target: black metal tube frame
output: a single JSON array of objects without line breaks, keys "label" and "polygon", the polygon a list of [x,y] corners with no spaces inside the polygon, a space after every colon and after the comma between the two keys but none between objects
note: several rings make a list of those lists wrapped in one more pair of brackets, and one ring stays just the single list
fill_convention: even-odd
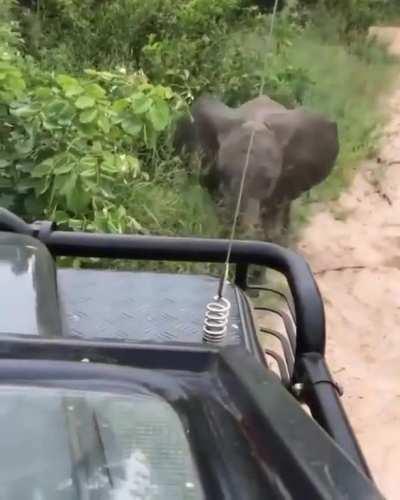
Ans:
[{"label": "black metal tube frame", "polygon": [[[0,229],[34,236],[45,244],[53,256],[96,257],[101,258],[124,259],[221,263],[225,261],[228,247],[228,240],[195,238],[146,236],[57,231],[52,223],[46,222],[27,224],[16,216],[4,209],[0,209]],[[317,352],[324,356],[325,348],[325,319],[322,299],[310,268],[303,258],[291,251],[271,243],[252,241],[235,241],[232,247],[231,260],[232,264],[250,264],[266,266],[284,274],[287,279],[294,299],[297,329],[296,344],[296,356],[308,352]],[[242,274],[240,282],[245,281]],[[243,267],[238,268],[243,274]]]},{"label": "black metal tube frame", "polygon": [[[303,400],[308,404],[315,419],[348,454],[369,477],[370,474],[351,427],[346,417],[324,359],[325,347],[325,318],[322,298],[309,266],[302,257],[291,251],[271,243],[252,241],[235,241],[232,246],[231,263],[236,264],[236,284],[245,289],[248,265],[252,264],[268,267],[282,273],[286,277],[294,300],[296,320],[296,338],[295,361],[292,383],[302,383],[306,389],[302,394]],[[58,231],[53,223],[45,221],[28,224],[7,210],[0,207],[0,230],[29,235],[35,237],[45,244],[53,256],[97,257],[101,258],[221,263],[225,261],[229,240],[193,238],[104,234]],[[8,351],[11,357],[15,346],[19,350],[26,348],[34,358],[51,347],[55,340],[41,339],[8,339],[1,342],[1,351]],[[319,374],[324,373],[323,380],[315,376],[315,366],[309,362],[310,355],[316,356]],[[64,341],[66,347],[73,349],[73,342],[69,339]],[[127,345],[123,344],[116,349],[125,349],[128,353]],[[38,351],[32,347],[42,345]]]}]

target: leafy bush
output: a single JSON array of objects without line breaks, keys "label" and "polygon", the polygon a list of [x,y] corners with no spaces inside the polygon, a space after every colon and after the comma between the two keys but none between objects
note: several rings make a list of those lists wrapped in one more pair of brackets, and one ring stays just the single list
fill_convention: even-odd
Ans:
[{"label": "leafy bush", "polygon": [[16,0],[3,0],[0,4],[0,42],[2,49],[6,48],[10,52],[14,52],[17,47],[21,45],[22,40],[20,35],[18,31],[19,25],[16,21],[14,17],[13,12],[16,7]]},{"label": "leafy bush", "polygon": [[[216,27],[223,29],[236,17],[240,9],[240,0],[149,0],[145,2],[141,0],[111,0],[106,2],[70,0],[42,0],[39,14],[42,32],[43,59],[55,52],[54,47],[68,50],[74,57],[74,64],[80,69],[85,66],[106,68],[121,65],[136,70],[141,66],[141,51],[147,44],[150,37],[159,40],[173,39],[178,40],[182,37],[193,39],[203,35],[209,31],[214,32]],[[62,40],[58,35],[63,32]]]},{"label": "leafy bush", "polygon": [[[284,55],[286,44],[298,27],[295,22],[284,22],[289,16],[282,15],[277,31],[279,57],[266,71],[267,35],[269,24],[269,17],[260,14],[258,10],[242,0],[150,0],[146,2],[139,0],[114,0],[98,3],[69,0],[42,0],[40,13],[31,16],[40,15],[42,35],[38,56],[42,65],[78,73],[89,67],[114,70],[118,65],[133,71],[143,70],[150,80],[172,88],[188,102],[202,92],[218,93],[228,104],[236,104],[252,97],[259,91],[261,82],[266,75],[266,90],[278,98],[283,95],[284,100],[293,104],[298,101],[300,91],[298,86],[292,91],[291,81],[295,72],[299,73],[300,86],[308,83],[306,72],[287,65]],[[258,50],[242,44],[243,33],[253,33],[257,40]]]},{"label": "leafy bush", "polygon": [[358,33],[364,33],[372,24],[384,21],[400,15],[400,7],[397,2],[390,0],[306,0],[304,3],[313,7],[311,16],[316,24],[320,26],[324,24],[331,24],[332,18],[334,19],[334,27],[337,33],[349,41]]},{"label": "leafy bush", "polygon": [[[200,206],[195,220],[187,223],[185,202],[176,203],[179,189],[194,188],[183,171],[179,160],[172,155],[169,146],[169,131],[173,118],[183,104],[179,96],[166,87],[150,84],[141,72],[129,75],[106,72],[87,71],[84,77],[76,78],[63,74],[53,74],[41,71],[18,56],[4,50],[0,54],[0,97],[2,117],[0,151],[0,204],[15,209],[29,218],[46,216],[70,227],[123,232],[171,231],[181,232],[190,229],[201,232],[203,217]],[[155,210],[157,196],[161,199],[159,211]]]}]

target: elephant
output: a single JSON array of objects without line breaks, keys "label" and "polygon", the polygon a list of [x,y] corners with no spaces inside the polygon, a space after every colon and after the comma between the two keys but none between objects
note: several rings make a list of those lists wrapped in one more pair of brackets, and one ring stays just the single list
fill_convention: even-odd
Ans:
[{"label": "elephant", "polygon": [[[260,228],[264,239],[281,243],[286,240],[289,228],[291,202],[322,181],[331,173],[339,152],[338,129],[336,123],[319,113],[300,108],[289,109],[265,95],[261,95],[235,108],[229,107],[215,97],[204,95],[195,100],[192,106],[190,118],[185,118],[178,124],[175,134],[175,147],[180,151],[185,148],[189,153],[200,153],[205,185],[219,197],[231,211],[237,199],[243,170],[248,162],[241,207],[241,223],[243,227]],[[252,137],[252,144],[249,151],[249,144]]]}]

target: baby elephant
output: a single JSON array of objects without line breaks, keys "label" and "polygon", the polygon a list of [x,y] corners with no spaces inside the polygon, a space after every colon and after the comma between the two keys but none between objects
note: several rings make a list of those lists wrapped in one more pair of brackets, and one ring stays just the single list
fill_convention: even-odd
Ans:
[{"label": "baby elephant", "polygon": [[184,119],[178,125],[175,137],[175,145],[180,151],[184,148],[189,152],[199,152],[201,159],[201,165],[207,173],[205,177],[207,186],[211,189],[215,189],[226,205],[232,210],[237,200],[243,169],[247,168],[241,208],[241,221],[244,227],[262,226],[265,239],[281,242],[289,227],[291,202],[303,193],[322,181],[329,175],[335,163],[339,149],[337,125],[322,115],[301,108],[288,109],[266,96],[260,96],[234,109],[227,106],[219,100],[209,96],[202,96],[193,103],[191,119]]}]

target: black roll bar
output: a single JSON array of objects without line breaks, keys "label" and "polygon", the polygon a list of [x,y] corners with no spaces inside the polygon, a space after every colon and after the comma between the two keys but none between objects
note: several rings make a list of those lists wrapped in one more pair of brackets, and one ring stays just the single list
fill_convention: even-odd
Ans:
[{"label": "black roll bar", "polygon": [[[34,236],[47,246],[53,256],[96,257],[101,258],[201,262],[221,263],[225,261],[228,248],[228,240],[218,239],[147,236],[57,231],[53,223],[39,222],[28,224],[4,208],[0,208],[0,229]],[[292,251],[271,243],[254,241],[235,241],[232,247],[231,260],[233,264],[251,264],[265,266],[282,273],[287,279],[294,299],[297,329],[296,348],[296,357],[307,352],[316,352],[324,356],[325,350],[325,317],[322,299],[310,268],[303,258]]]}]

